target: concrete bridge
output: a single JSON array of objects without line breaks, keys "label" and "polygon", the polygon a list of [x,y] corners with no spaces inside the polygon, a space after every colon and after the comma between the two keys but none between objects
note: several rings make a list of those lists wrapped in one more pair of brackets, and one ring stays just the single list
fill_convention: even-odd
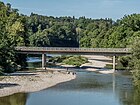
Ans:
[{"label": "concrete bridge", "polygon": [[121,56],[131,54],[130,48],[74,48],[58,47],[17,47],[15,48],[17,52],[17,53],[30,54],[42,54],[42,67],[43,69],[46,65],[46,54],[59,54],[74,55],[98,55],[113,56],[113,69],[115,73],[115,57],[117,56]]}]

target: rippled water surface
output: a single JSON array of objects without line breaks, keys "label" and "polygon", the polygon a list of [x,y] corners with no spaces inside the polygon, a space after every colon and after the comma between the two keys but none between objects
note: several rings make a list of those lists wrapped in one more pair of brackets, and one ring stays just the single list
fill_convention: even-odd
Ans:
[{"label": "rippled water surface", "polygon": [[0,105],[140,105],[140,95],[137,89],[134,89],[133,85],[132,84],[132,80],[130,76],[126,75],[118,74],[114,75],[110,74],[102,74],[91,72],[82,71],[82,72],[77,71],[77,78],[74,80],[56,85],[56,86],[41,91],[30,93],[19,93],[9,96],[0,98]]}]

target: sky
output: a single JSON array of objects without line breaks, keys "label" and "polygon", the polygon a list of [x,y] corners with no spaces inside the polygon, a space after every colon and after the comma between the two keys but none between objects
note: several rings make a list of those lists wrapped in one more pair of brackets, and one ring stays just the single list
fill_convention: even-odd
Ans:
[{"label": "sky", "polygon": [[78,18],[79,17],[84,16],[88,18],[98,19],[103,18],[111,18],[114,20],[122,18],[125,15],[127,15],[135,13],[140,13],[140,0],[0,0],[3,1],[5,3],[9,3],[13,6],[11,7],[14,8],[18,9],[20,13],[27,15],[30,15],[31,12],[36,13],[42,15],[59,17],[62,16],[74,16]]}]

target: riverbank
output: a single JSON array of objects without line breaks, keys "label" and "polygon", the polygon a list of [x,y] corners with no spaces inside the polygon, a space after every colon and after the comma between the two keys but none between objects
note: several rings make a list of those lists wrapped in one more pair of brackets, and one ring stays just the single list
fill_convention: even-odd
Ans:
[{"label": "riverbank", "polygon": [[[107,69],[105,68],[106,64],[112,64],[112,60],[111,57],[102,56],[98,55],[100,56],[94,55],[81,55],[83,56],[89,59],[87,60],[90,62],[81,65],[79,69],[80,70],[84,69],[82,70],[84,70],[97,72],[105,74],[113,73],[115,72],[111,69]],[[65,68],[66,66],[66,68],[70,68],[71,70],[74,69],[75,69],[75,67],[71,65],[60,65]],[[76,69],[78,69],[77,67]]]},{"label": "riverbank", "polygon": [[84,55],[84,57],[88,58],[89,63],[84,63],[86,64],[81,65],[81,67],[86,69],[88,71],[94,71],[105,74],[113,73],[115,72],[111,69],[107,69],[105,68],[106,64],[112,64],[112,59],[110,57],[102,56],[98,55],[100,56],[94,55],[89,55],[91,56],[87,55]]},{"label": "riverbank", "polygon": [[[63,68],[68,68],[68,69],[73,71],[73,70],[77,69],[81,70],[85,70],[90,71],[97,72],[105,74],[115,73],[114,72],[112,69],[109,69],[105,68],[106,64],[112,64],[112,58],[110,57],[102,56],[98,55],[100,56],[96,55],[82,55],[82,56],[87,58],[89,62],[81,65],[80,68],[78,68],[72,65],[60,64],[56,64],[58,65],[64,67],[59,70],[64,70],[62,69],[66,70]],[[50,70],[52,69],[48,68],[46,69],[50,69]]]},{"label": "riverbank", "polygon": [[11,74],[8,76],[1,77],[4,78],[0,80],[0,97],[7,96],[15,93],[24,92],[33,92],[42,90],[63,82],[69,81],[76,78],[76,75],[68,74],[66,72],[50,71],[49,72],[45,71],[40,71],[36,72],[19,72]]}]

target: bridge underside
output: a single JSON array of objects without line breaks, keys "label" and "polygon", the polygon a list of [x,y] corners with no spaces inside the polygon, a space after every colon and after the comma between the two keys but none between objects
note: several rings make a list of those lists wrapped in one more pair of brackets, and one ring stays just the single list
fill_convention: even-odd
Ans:
[{"label": "bridge underside", "polygon": [[117,53],[118,54],[112,53],[104,53],[106,52],[100,53],[85,53],[81,52],[83,53],[79,53],[69,52],[70,53],[66,52],[68,53],[62,52],[57,53],[59,52],[55,53],[56,52],[44,52],[46,53],[42,52],[43,53],[37,52],[19,52],[17,53],[26,54],[42,54],[42,68],[45,68],[46,66],[46,54],[55,54],[60,55],[58,54],[63,55],[95,55],[108,56],[113,56],[113,63],[112,61],[113,65],[113,71],[115,72],[116,61],[115,63],[116,59],[115,60],[116,56],[121,56],[128,55],[126,53],[122,54],[124,53],[119,53],[121,54]]},{"label": "bridge underside", "polygon": [[64,55],[98,55],[109,56],[113,56],[113,69],[115,73],[115,57],[118,56],[124,56],[130,54],[131,54],[130,49],[128,48],[57,48],[53,47],[55,48],[51,47],[17,47],[15,48],[17,51],[17,53],[26,54],[42,54],[42,67],[43,69],[46,65],[46,54],[55,54],[59,55],[57,54]]},{"label": "bridge underside", "polygon": [[59,55],[57,54],[64,55],[98,55],[111,56],[124,56],[129,54],[127,53],[123,52],[125,53],[121,53],[117,52],[119,53],[115,52],[117,53],[107,52],[48,52],[50,51],[46,52],[48,51],[44,52],[43,51],[41,52],[33,52],[29,51],[31,52],[24,51],[20,52],[20,51],[16,53],[27,54],[43,54],[41,53],[50,54],[55,54]]}]

